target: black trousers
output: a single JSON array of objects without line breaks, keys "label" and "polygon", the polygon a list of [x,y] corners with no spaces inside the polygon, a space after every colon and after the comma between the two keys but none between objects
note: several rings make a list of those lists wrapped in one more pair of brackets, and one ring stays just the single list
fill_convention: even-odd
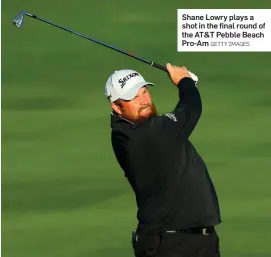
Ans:
[{"label": "black trousers", "polygon": [[178,232],[174,233],[165,233],[150,235],[133,232],[132,240],[132,244],[134,251],[135,257],[220,257],[219,244],[219,238],[215,230],[211,234],[207,235],[198,234],[194,233],[182,233]]}]

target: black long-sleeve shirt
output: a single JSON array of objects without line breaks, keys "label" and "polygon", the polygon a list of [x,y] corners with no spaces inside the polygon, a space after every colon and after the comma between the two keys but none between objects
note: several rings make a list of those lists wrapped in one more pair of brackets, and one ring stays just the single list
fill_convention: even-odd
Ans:
[{"label": "black long-sleeve shirt", "polygon": [[112,141],[112,145],[118,162],[135,193],[138,209],[137,216],[139,229],[147,233],[151,233],[166,230],[172,230],[195,227],[216,225],[221,222],[219,206],[217,196],[206,166],[204,162],[190,141],[189,137],[194,129],[202,113],[202,104],[199,92],[191,78],[184,78],[178,83],[179,95],[179,100],[174,110],[170,113],[164,115],[152,117],[138,123],[132,123],[113,114],[111,115]]}]

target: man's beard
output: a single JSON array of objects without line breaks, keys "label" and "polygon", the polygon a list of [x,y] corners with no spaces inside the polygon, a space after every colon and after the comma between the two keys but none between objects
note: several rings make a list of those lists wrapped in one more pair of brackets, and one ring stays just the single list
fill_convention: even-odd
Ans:
[{"label": "man's beard", "polygon": [[149,117],[154,116],[158,115],[157,114],[157,110],[155,105],[153,104],[146,104],[148,105],[143,105],[140,109],[139,107],[138,114],[140,117],[140,113],[146,108],[149,108],[150,110],[150,112]]},{"label": "man's beard", "polygon": [[[151,117],[157,116],[157,110],[155,105],[153,104],[147,104],[149,105],[145,105],[140,108],[139,107],[138,114],[136,117],[132,117],[128,115],[124,115],[123,118],[125,118],[130,121],[135,122],[140,122],[145,120]],[[146,109],[144,108],[149,108],[150,111],[149,112],[147,115],[140,115],[142,114],[142,110]]]}]

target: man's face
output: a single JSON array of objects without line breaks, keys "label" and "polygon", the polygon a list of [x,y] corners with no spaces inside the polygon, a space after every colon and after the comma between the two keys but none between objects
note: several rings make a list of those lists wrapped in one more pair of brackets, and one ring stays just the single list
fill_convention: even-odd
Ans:
[{"label": "man's face", "polygon": [[117,113],[124,118],[133,122],[140,121],[141,121],[151,116],[153,116],[157,115],[157,111],[155,106],[152,102],[151,96],[147,88],[148,87],[142,87],[138,92],[135,98],[129,101],[121,100],[119,105],[117,105],[113,103],[112,106],[113,110]]}]

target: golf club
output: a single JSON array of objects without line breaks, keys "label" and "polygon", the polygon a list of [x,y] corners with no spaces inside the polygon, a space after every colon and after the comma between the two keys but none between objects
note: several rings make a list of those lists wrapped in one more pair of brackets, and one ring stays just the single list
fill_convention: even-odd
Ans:
[{"label": "golf club", "polygon": [[24,19],[25,15],[30,17],[41,21],[51,25],[69,32],[89,40],[93,42],[104,46],[124,54],[141,61],[150,65],[156,68],[164,71],[168,73],[167,69],[165,66],[152,62],[154,61],[147,60],[132,53],[128,52],[127,52],[116,47],[105,43],[93,38],[87,36],[72,30],[73,29],[66,28],[64,27],[49,21],[39,17],[31,13],[24,11],[23,11],[18,14],[17,14],[13,20],[13,24],[17,27],[19,28],[23,27]]}]

